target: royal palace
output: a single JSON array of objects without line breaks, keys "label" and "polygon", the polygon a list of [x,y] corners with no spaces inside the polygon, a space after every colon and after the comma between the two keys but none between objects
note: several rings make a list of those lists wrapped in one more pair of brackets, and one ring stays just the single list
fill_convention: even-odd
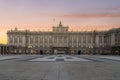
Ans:
[{"label": "royal palace", "polygon": [[61,22],[60,22],[58,26],[54,26],[52,27],[52,31],[36,31],[22,30],[18,30],[16,27],[15,30],[10,30],[7,32],[8,42],[8,46],[11,46],[10,51],[11,54],[118,54],[119,56],[120,52],[120,28],[117,28],[104,31],[69,31],[69,27],[67,26],[63,26]]}]

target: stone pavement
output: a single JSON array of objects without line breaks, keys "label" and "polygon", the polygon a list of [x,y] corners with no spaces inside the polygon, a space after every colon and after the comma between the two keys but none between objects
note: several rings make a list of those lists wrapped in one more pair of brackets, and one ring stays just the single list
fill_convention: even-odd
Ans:
[{"label": "stone pavement", "polygon": [[99,58],[107,59],[116,60],[120,61],[120,57],[118,56],[103,56]]},{"label": "stone pavement", "polygon": [[12,56],[0,56],[0,80],[120,80],[120,72],[119,67],[120,69],[120,63],[119,56],[108,56],[90,55],[77,55],[73,56],[67,55],[47,55],[48,56],[42,55],[18,55],[14,56],[10,55]]},{"label": "stone pavement", "polygon": [[75,56],[63,55],[53,55],[51,56],[47,56],[42,58],[38,58],[30,60],[28,61],[90,61],[85,59],[74,57]]}]

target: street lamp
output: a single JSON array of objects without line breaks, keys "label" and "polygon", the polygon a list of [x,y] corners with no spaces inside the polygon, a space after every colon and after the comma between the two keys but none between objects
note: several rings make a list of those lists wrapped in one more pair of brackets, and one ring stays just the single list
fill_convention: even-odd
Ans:
[{"label": "street lamp", "polygon": [[28,35],[27,37],[28,33],[26,29],[25,34],[25,43],[26,41],[25,46],[25,54],[27,54],[28,42]]},{"label": "street lamp", "polygon": [[96,31],[94,29],[93,34],[93,54],[95,54],[95,53],[96,49],[95,51],[96,41],[95,43],[96,39]]}]

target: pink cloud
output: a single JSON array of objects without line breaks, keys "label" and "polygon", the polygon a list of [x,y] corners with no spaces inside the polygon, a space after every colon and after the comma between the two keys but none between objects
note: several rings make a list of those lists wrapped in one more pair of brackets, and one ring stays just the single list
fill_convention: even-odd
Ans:
[{"label": "pink cloud", "polygon": [[113,8],[97,8],[97,10],[100,9],[98,10],[107,11],[116,11],[120,12],[120,6],[117,6]]},{"label": "pink cloud", "polygon": [[56,16],[55,17],[70,18],[120,18],[120,13],[94,13],[82,14],[76,13],[78,14],[69,14]]}]

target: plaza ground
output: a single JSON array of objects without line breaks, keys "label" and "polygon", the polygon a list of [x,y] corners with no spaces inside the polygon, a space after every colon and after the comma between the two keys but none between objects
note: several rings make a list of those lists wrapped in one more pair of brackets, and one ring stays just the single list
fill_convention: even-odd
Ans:
[{"label": "plaza ground", "polygon": [[120,56],[109,56],[91,55],[46,55],[16,55],[2,56],[1,54],[0,59],[0,80],[120,80]]}]

